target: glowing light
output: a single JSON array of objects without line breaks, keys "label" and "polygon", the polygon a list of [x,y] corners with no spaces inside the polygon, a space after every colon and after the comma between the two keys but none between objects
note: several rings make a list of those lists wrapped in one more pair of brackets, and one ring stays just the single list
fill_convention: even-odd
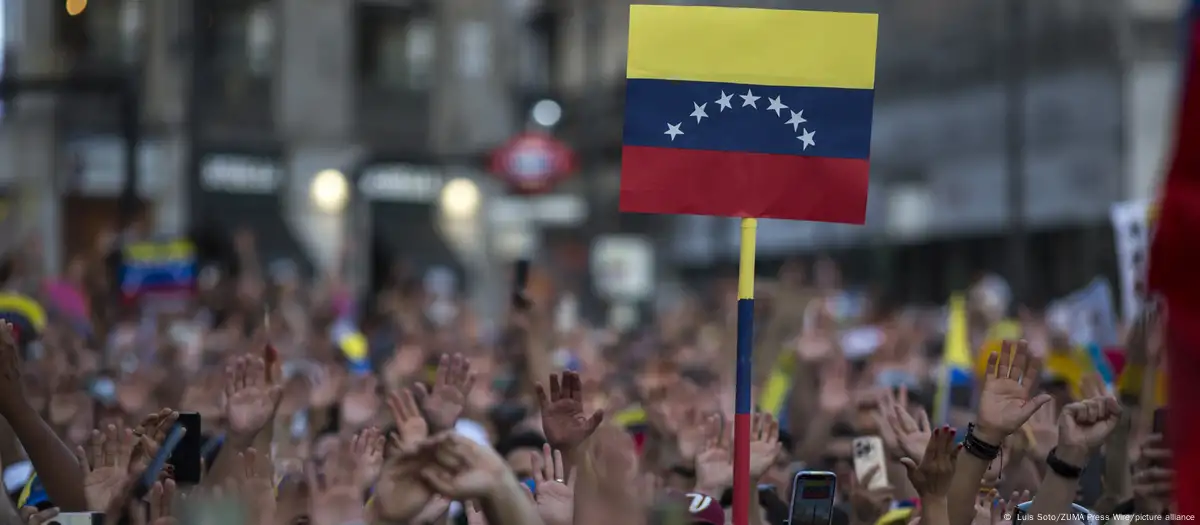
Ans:
[{"label": "glowing light", "polygon": [[66,0],[66,10],[69,16],[76,16],[82,13],[87,8],[88,2],[87,0]]},{"label": "glowing light", "polygon": [[448,182],[443,188],[440,200],[442,209],[447,216],[454,219],[466,219],[471,218],[477,213],[480,206],[481,196],[479,188],[473,181],[463,178],[457,178]]},{"label": "glowing light", "polygon": [[349,196],[349,185],[344,175],[339,171],[330,169],[319,172],[314,178],[310,190],[310,197],[317,208],[328,213],[340,212],[346,204]]}]

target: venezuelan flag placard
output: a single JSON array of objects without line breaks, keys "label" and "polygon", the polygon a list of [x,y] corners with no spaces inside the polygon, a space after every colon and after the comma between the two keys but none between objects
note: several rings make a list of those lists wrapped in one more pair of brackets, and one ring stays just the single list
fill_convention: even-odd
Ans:
[{"label": "venezuelan flag placard", "polygon": [[196,274],[196,250],[194,244],[184,238],[163,242],[152,241],[132,243],[124,247],[120,279],[122,294],[127,299],[135,299],[148,295],[188,293],[194,290]]},{"label": "venezuelan flag placard", "polygon": [[874,89],[878,15],[870,14],[707,7],[633,5],[630,14],[620,207],[623,212],[690,214],[805,220],[862,224],[865,220]]}]

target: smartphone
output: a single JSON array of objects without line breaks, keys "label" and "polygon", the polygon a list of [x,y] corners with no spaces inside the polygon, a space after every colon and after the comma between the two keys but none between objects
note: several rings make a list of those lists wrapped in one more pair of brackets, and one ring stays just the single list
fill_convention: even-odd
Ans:
[{"label": "smartphone", "polygon": [[[855,474],[857,481],[866,484],[867,489],[877,489],[889,486],[887,476],[886,461],[883,442],[879,436],[864,436],[852,439],[852,455]],[[875,472],[870,480],[865,479],[867,475],[873,468]]]},{"label": "smartphone", "polygon": [[[1059,521],[1065,521],[1069,523],[1079,523],[1085,525],[1098,525],[1097,515],[1087,508],[1081,505],[1072,503],[1070,514],[1060,515]],[[1014,510],[1012,523],[1017,524],[1029,520],[1028,511],[1033,502],[1029,501],[1018,504]]]},{"label": "smartphone", "polygon": [[835,473],[824,471],[810,471],[806,470],[797,473],[793,481],[793,487],[789,507],[790,525],[829,525],[832,518],[837,481]]},{"label": "smartphone", "polygon": [[516,261],[514,273],[514,283],[512,297],[512,304],[514,308],[521,309],[527,309],[530,305],[529,300],[524,296],[524,292],[528,283],[530,262],[527,258]]},{"label": "smartphone", "polygon": [[134,500],[142,500],[157,481],[162,470],[166,465],[169,457],[171,457],[182,441],[187,431],[183,425],[177,423],[159,448],[158,452],[141,475],[132,495]]},{"label": "smartphone", "polygon": [[194,485],[200,483],[202,473],[201,460],[204,441],[201,424],[201,416],[195,412],[181,412],[178,417],[177,425],[183,428],[185,432],[178,446],[170,456],[169,463],[173,468],[175,482],[182,485]]},{"label": "smartphone", "polygon": [[46,525],[103,525],[105,516],[103,513],[95,512],[69,512],[67,513],[60,513],[55,517],[48,521]]}]

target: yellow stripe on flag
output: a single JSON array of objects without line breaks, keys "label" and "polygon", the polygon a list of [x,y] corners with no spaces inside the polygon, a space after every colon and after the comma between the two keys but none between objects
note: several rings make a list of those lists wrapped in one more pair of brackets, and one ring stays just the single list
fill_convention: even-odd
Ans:
[{"label": "yellow stripe on flag", "polygon": [[962,294],[953,294],[950,299],[949,304],[948,323],[946,335],[944,355],[944,362],[946,366],[970,370],[972,361],[969,349],[966,300]]},{"label": "yellow stripe on flag", "polygon": [[685,6],[633,5],[630,9],[627,78],[720,82],[778,86],[866,89],[874,89],[878,18],[877,14]]},{"label": "yellow stripe on flag", "polygon": [[785,349],[779,356],[766,383],[759,396],[758,404],[761,411],[780,417],[792,384],[792,372],[796,365],[794,353]]}]

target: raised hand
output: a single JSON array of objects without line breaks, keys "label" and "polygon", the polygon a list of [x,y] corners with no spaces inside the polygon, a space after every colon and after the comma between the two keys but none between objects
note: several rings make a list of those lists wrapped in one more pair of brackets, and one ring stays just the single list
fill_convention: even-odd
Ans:
[{"label": "raised hand", "polygon": [[418,406],[411,390],[405,389],[398,392],[389,393],[387,401],[389,409],[396,423],[401,444],[414,445],[428,438],[429,428]]},{"label": "raised hand", "polygon": [[1132,480],[1136,513],[1159,515],[1167,511],[1174,495],[1174,473],[1171,463],[1171,453],[1161,435],[1156,434],[1148,437],[1141,449],[1141,453],[1135,465]]},{"label": "raised hand", "polygon": [[137,426],[133,429],[133,435],[137,439],[130,458],[129,472],[136,474],[148,467],[151,460],[157,453],[160,445],[166,438],[178,419],[179,413],[169,408],[164,408],[158,412],[150,414]]},{"label": "raised hand", "polygon": [[87,449],[76,447],[75,454],[83,472],[83,480],[85,495],[89,509],[98,512],[103,511],[118,494],[129,477],[129,463],[137,439],[131,429],[108,425],[104,430],[93,430]]},{"label": "raised hand", "polygon": [[282,386],[267,384],[265,375],[266,365],[262,358],[257,356],[241,356],[227,366],[225,373],[226,415],[230,433],[242,440],[251,440],[271,419],[282,393]]},{"label": "raised hand", "polygon": [[359,483],[362,488],[370,487],[375,482],[379,475],[383,464],[383,454],[385,437],[378,427],[369,427],[356,434],[352,439],[352,451],[359,465],[359,471],[360,476]]},{"label": "raised hand", "polygon": [[730,433],[724,427],[723,422],[719,416],[710,416],[705,423],[707,440],[704,448],[698,454],[695,461],[696,477],[696,491],[716,497],[733,484],[732,446]]},{"label": "raised hand", "polygon": [[54,522],[51,521],[59,515],[59,509],[54,507],[44,510],[40,510],[36,507],[27,506],[21,509],[19,515],[21,519],[21,523],[25,525],[47,525]]},{"label": "raised hand", "polygon": [[548,444],[543,446],[540,462],[535,462],[534,471],[535,490],[533,494],[537,510],[545,525],[572,525],[574,516],[574,497],[576,473],[573,468],[569,475],[566,473],[561,451],[553,450]]},{"label": "raised hand", "polygon": [[342,422],[351,427],[358,427],[372,421],[380,406],[380,400],[377,392],[378,382],[377,378],[371,374],[351,379],[351,386],[341,399],[341,413]]},{"label": "raised hand", "polygon": [[272,523],[275,517],[276,505],[275,487],[273,477],[273,473],[264,471],[260,466],[257,457],[258,453],[255,448],[249,448],[237,455],[241,466],[239,475],[234,478],[240,498],[247,503],[247,509],[253,514],[248,523],[253,524],[267,524]]},{"label": "raised hand", "polygon": [[752,422],[750,448],[750,476],[752,481],[758,480],[774,465],[780,454],[782,447],[779,441],[779,429],[778,424],[770,413],[755,412],[752,417]]},{"label": "raised hand", "polygon": [[923,408],[918,408],[915,416],[908,411],[907,386],[901,386],[894,394],[890,389],[883,391],[879,398],[879,404],[875,418],[881,429],[885,445],[894,458],[907,457],[913,458],[922,457],[932,434],[927,414]]},{"label": "raised hand", "polygon": [[1120,421],[1121,407],[1113,397],[1100,397],[1069,404],[1064,407],[1059,418],[1059,436],[1056,454],[1060,459],[1080,468],[1085,466],[1091,453],[1098,449]]},{"label": "raised hand", "polygon": [[1012,521],[1012,517],[1018,505],[1030,500],[1030,491],[1026,490],[1022,491],[1013,491],[1007,500],[1000,498],[998,492],[993,491],[991,504],[988,507],[989,525],[1003,525],[1008,522]]},{"label": "raised hand", "polygon": [[1036,359],[1029,354],[1026,342],[1003,341],[1000,352],[991,354],[988,358],[984,383],[980,397],[977,417],[978,425],[974,435],[987,443],[999,446],[1004,438],[1016,431],[1041,407],[1053,399],[1047,394],[1033,395],[1037,385],[1039,365]]},{"label": "raised hand", "polygon": [[420,475],[430,487],[443,496],[457,500],[466,499],[482,499],[493,495],[508,480],[512,479],[512,474],[503,458],[489,448],[484,447],[457,433],[444,433],[433,439],[436,444],[434,456],[436,463],[427,466],[420,471]]},{"label": "raised hand", "polygon": [[451,429],[461,415],[466,402],[466,397],[474,386],[475,376],[471,373],[469,360],[461,354],[448,355],[444,353],[440,359],[433,386],[428,393],[419,383],[413,392],[424,410],[426,421],[431,431],[436,432]]},{"label": "raised hand", "polygon": [[1058,439],[1058,410],[1054,403],[1048,403],[1035,412],[1028,422],[1034,442],[1033,449],[1036,459],[1040,460],[1045,458],[1057,443]]},{"label": "raised hand", "polygon": [[906,467],[909,479],[921,498],[945,498],[953,477],[957,452],[957,448],[954,442],[955,430],[946,426],[934,430],[919,464],[910,457],[901,458],[901,463]]},{"label": "raised hand", "polygon": [[0,321],[0,416],[8,416],[24,408],[28,408],[28,402],[23,386],[20,357],[20,352],[14,335],[11,323],[4,321]]},{"label": "raised hand", "polygon": [[338,367],[328,366],[322,368],[322,373],[316,378],[310,390],[309,404],[316,409],[323,409],[332,406],[341,396],[346,377],[346,371]]},{"label": "raised hand", "polygon": [[419,471],[431,461],[431,457],[436,449],[436,442],[423,442],[415,446],[399,447],[394,455],[387,459],[375,486],[375,496],[371,504],[377,518],[390,523],[406,523],[430,504],[433,492],[418,476]]},{"label": "raised hand", "polygon": [[598,410],[589,416],[584,413],[583,404],[582,384],[578,373],[566,371],[560,375],[551,375],[549,397],[540,382],[536,389],[541,415],[543,430],[550,445],[555,449],[567,451],[573,450],[595,431],[604,418],[604,410]]},{"label": "raised hand", "polygon": [[828,361],[822,368],[820,387],[818,394],[818,407],[823,413],[836,415],[844,411],[851,403],[850,391],[848,384],[848,370],[849,366],[845,358],[839,358]]},{"label": "raised hand", "polygon": [[705,427],[703,423],[708,417],[695,407],[688,407],[683,411],[676,435],[677,446],[680,457],[680,461],[686,464],[694,462],[696,456],[706,443]]},{"label": "raised hand", "polygon": [[853,513],[854,523],[875,523],[890,507],[894,499],[894,489],[890,487],[869,488],[873,479],[880,474],[879,467],[877,466],[866,471],[861,480],[856,476],[849,476],[848,483],[848,499]]},{"label": "raised hand", "polygon": [[310,504],[309,515],[313,525],[335,525],[364,522],[365,513],[362,501],[363,495],[359,481],[358,462],[353,453],[349,439],[343,439],[340,445],[326,455],[319,472],[315,464],[310,463],[306,470],[310,495]]},{"label": "raised hand", "polygon": [[146,519],[143,523],[150,525],[173,525],[178,521],[174,518],[173,507],[177,485],[174,480],[168,479],[167,480],[154,483],[147,497],[149,504],[145,515]]}]

